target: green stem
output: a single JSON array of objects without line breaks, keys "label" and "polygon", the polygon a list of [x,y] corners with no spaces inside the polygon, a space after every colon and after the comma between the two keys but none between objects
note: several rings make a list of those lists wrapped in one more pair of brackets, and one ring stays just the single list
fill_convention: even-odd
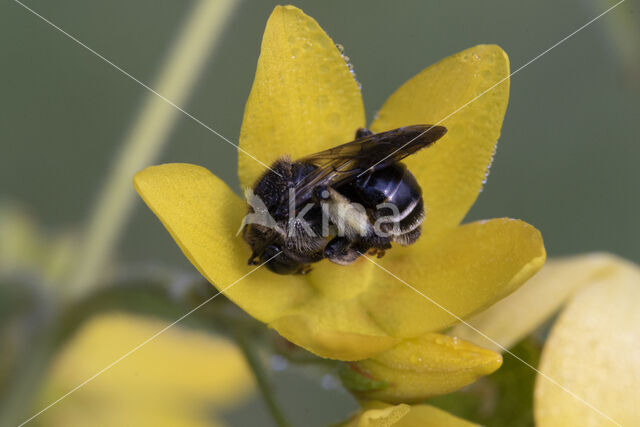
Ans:
[{"label": "green stem", "polygon": [[91,214],[85,231],[77,265],[68,286],[68,291],[75,300],[86,294],[95,285],[100,273],[104,268],[116,245],[134,205],[135,197],[132,180],[135,173],[155,162],[166,144],[172,131],[183,112],[179,109],[187,100],[205,66],[209,54],[213,52],[234,8],[240,2],[232,0],[199,0],[194,5],[166,58],[152,89],[148,87],[149,93],[132,126],[125,137],[117,157],[111,169]]},{"label": "green stem", "polygon": [[287,420],[274,395],[274,392],[271,386],[263,365],[248,338],[243,332],[238,331],[236,338],[238,344],[246,359],[248,364],[254,375],[259,389],[266,404],[276,424],[281,427],[285,427],[290,425]]}]

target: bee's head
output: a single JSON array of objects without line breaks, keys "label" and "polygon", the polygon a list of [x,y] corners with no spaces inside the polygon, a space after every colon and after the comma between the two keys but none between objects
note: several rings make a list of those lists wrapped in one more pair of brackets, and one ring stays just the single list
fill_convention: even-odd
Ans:
[{"label": "bee's head", "polygon": [[252,253],[248,261],[248,265],[260,265],[266,262],[266,267],[273,272],[279,274],[294,274],[298,273],[303,269],[304,265],[290,257],[285,249],[285,243],[283,237],[276,230],[256,224],[247,224],[243,230],[243,238],[251,247]]}]

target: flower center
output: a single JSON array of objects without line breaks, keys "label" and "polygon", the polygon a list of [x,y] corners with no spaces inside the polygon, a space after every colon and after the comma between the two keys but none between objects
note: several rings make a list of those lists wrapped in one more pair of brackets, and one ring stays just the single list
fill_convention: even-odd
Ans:
[{"label": "flower center", "polygon": [[313,271],[306,276],[308,282],[316,291],[329,298],[340,300],[345,300],[354,298],[364,291],[369,285],[371,278],[373,264],[364,259],[360,258],[350,265],[346,266],[337,265],[325,260],[313,265]]}]

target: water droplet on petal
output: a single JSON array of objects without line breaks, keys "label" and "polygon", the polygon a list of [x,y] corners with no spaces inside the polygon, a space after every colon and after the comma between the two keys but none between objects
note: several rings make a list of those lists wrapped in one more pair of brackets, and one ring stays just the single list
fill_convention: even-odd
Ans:
[{"label": "water droplet on petal", "polygon": [[327,121],[330,125],[335,126],[339,126],[341,121],[341,117],[340,114],[333,112],[327,116]]},{"label": "water droplet on petal", "polygon": [[328,104],[328,97],[325,95],[321,95],[316,98],[316,103],[317,107],[322,108],[326,108]]},{"label": "water droplet on petal", "polygon": [[350,73],[351,73],[354,80],[359,90],[363,89],[361,83],[357,80],[353,65],[351,64],[350,59],[349,57],[344,54],[344,46],[340,44],[335,44],[338,49],[342,57],[345,62]]}]

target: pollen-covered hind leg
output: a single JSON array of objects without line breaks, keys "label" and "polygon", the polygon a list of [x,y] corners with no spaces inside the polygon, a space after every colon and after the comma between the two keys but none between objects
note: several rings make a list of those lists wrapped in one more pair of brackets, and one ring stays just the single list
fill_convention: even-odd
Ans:
[{"label": "pollen-covered hind leg", "polygon": [[355,135],[355,139],[359,139],[367,137],[373,135],[373,132],[366,128],[359,128],[358,130],[357,128]]}]

